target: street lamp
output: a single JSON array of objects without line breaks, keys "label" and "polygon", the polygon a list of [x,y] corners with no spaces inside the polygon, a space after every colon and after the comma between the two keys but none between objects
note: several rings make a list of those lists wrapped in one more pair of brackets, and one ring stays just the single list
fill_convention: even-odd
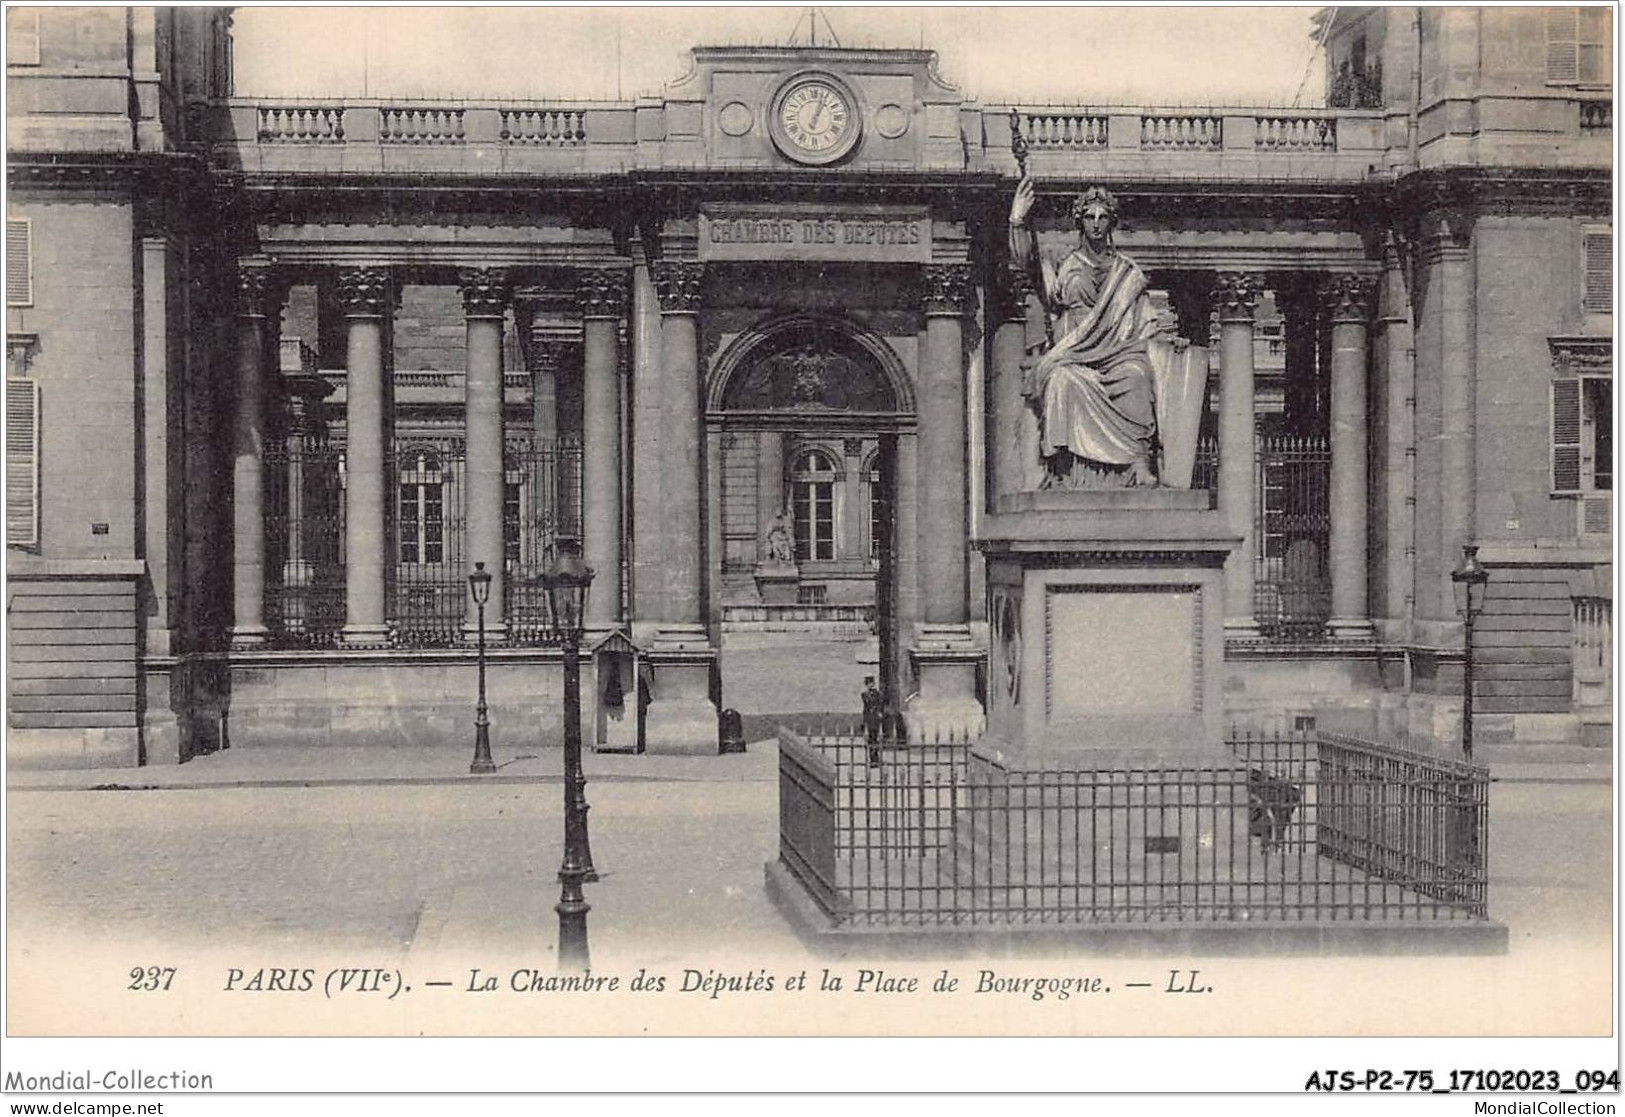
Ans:
[{"label": "street lamp", "polygon": [[475,721],[475,753],[470,769],[471,774],[488,774],[496,772],[490,751],[489,722],[486,696],[485,627],[485,606],[488,601],[492,579],[483,562],[476,562],[474,570],[468,576],[470,591],[477,608],[477,634],[478,696]]},{"label": "street lamp", "polygon": [[1464,619],[1464,663],[1462,748],[1465,759],[1471,760],[1473,749],[1473,721],[1474,655],[1473,631],[1475,618],[1482,612],[1489,572],[1477,559],[1478,546],[1463,545],[1463,557],[1461,565],[1451,573],[1457,610]]},{"label": "street lamp", "polygon": [[583,896],[582,883],[599,879],[591,862],[581,751],[579,649],[586,603],[594,572],[586,566],[573,544],[563,544],[541,580],[547,597],[551,632],[561,646],[563,661],[564,778],[563,789],[565,832],[564,855],[559,873],[561,896],[556,908],[559,918],[559,960],[562,970],[582,973],[590,969],[586,917],[590,909]]}]

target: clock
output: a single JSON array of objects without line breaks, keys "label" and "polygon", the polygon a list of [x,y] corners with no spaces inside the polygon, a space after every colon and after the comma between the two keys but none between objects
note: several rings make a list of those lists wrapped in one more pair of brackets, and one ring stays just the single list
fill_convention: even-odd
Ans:
[{"label": "clock", "polygon": [[785,82],[774,97],[769,120],[771,134],[780,150],[791,159],[810,165],[825,165],[841,159],[853,149],[861,131],[861,110],[850,88],[833,75],[821,73],[801,73]]}]

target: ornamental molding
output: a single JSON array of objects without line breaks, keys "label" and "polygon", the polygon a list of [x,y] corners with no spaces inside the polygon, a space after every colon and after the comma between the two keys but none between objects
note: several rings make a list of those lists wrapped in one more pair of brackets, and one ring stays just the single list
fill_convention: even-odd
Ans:
[{"label": "ornamental molding", "polygon": [[511,285],[506,270],[499,268],[467,269],[460,272],[458,277],[466,318],[503,318],[511,297]]},{"label": "ornamental molding", "polygon": [[1369,318],[1376,286],[1374,279],[1370,276],[1356,273],[1339,272],[1331,275],[1321,289],[1320,296],[1323,307],[1334,323],[1365,323]]},{"label": "ornamental molding", "polygon": [[695,314],[700,310],[704,265],[697,261],[662,259],[651,265],[651,276],[657,291],[661,312],[667,314]]},{"label": "ornamental molding", "polygon": [[239,264],[236,269],[234,292],[236,316],[247,318],[266,318],[270,316],[275,275],[270,268],[262,264]]},{"label": "ornamental molding", "polygon": [[337,275],[337,295],[346,317],[384,317],[393,307],[393,295],[389,268],[380,267],[341,268]]},{"label": "ornamental molding", "polygon": [[585,319],[610,319],[619,321],[623,316],[626,303],[626,276],[624,271],[604,268],[583,269],[578,274],[578,294],[581,316]]},{"label": "ornamental molding", "polygon": [[924,311],[927,315],[960,317],[966,314],[971,286],[971,273],[969,264],[957,263],[923,265],[922,271]]},{"label": "ornamental molding", "polygon": [[1213,293],[1213,300],[1219,314],[1220,321],[1243,322],[1251,323],[1254,319],[1257,304],[1264,287],[1262,273],[1247,271],[1218,271]]},{"label": "ornamental molding", "polygon": [[1547,338],[1552,354],[1554,372],[1559,376],[1586,375],[1612,375],[1613,366],[1612,339],[1608,337],[1584,336],[1553,336]]}]

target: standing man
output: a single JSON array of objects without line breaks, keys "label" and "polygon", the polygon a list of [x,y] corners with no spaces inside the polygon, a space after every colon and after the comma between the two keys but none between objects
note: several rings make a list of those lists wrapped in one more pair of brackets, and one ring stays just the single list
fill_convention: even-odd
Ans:
[{"label": "standing man", "polygon": [[870,767],[880,767],[879,745],[883,720],[884,699],[881,692],[876,688],[874,676],[865,676],[865,687],[862,693],[863,719],[868,749],[868,763]]}]

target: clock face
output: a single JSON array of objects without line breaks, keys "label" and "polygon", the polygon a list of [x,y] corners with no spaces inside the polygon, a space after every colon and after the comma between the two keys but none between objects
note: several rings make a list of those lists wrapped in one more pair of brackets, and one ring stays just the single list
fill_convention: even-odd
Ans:
[{"label": "clock face", "polygon": [[859,128],[859,116],[851,94],[835,81],[821,77],[801,77],[784,86],[776,100],[772,118],[773,132],[786,154],[802,162],[813,163],[831,162],[846,154],[855,142]]}]

